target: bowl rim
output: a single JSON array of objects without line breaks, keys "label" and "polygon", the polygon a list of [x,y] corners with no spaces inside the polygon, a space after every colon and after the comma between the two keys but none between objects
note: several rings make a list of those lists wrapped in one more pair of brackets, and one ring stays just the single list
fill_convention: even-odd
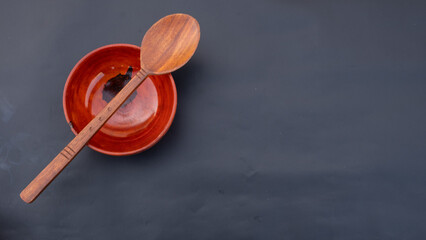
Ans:
[{"label": "bowl rim", "polygon": [[[114,151],[110,151],[96,147],[90,144],[90,139],[87,144],[90,148],[101,153],[114,156],[124,156],[133,155],[139,153],[148,149],[154,146],[166,133],[169,129],[174,119],[176,111],[177,105],[177,92],[175,83],[172,75],[170,73],[166,74],[171,81],[172,89],[174,95],[173,102],[172,111],[168,120],[165,126],[158,136],[152,141],[148,144],[144,146],[134,150],[128,151],[119,151],[121,152]],[[116,43],[103,46],[95,49],[84,55],[74,66],[68,76],[63,90],[63,98],[62,96],[63,109],[66,121],[69,126],[74,134],[77,135],[77,131],[73,127],[67,112],[66,101],[65,95],[69,85],[70,85],[71,78],[74,74],[74,72],[78,69],[79,65],[92,55],[97,53],[106,49],[114,48],[127,47],[134,48],[140,51],[140,47],[132,44],[122,43]]]}]

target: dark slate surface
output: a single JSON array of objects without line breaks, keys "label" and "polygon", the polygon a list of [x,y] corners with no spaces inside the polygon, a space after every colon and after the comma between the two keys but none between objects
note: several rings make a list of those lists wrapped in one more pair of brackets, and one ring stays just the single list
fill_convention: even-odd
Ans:
[{"label": "dark slate surface", "polygon": [[[426,234],[426,14],[425,1],[189,1],[164,1],[1,1],[0,17],[0,239],[296,239],[424,239]],[[73,137],[64,119],[62,107],[62,91],[67,75],[78,60],[90,51],[104,45],[115,43],[139,44],[145,31],[161,17],[174,12],[185,12],[197,18],[201,26],[202,36],[197,53],[188,65],[174,74],[178,92],[178,107],[175,121],[166,136],[151,150],[131,157],[110,157],[85,148],[35,203],[28,205],[20,200],[19,193]]]}]

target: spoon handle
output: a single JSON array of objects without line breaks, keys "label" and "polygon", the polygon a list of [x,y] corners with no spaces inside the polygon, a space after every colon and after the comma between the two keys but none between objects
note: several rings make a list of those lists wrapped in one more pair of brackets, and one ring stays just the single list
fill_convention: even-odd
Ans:
[{"label": "spoon handle", "polygon": [[20,194],[21,199],[27,203],[33,202],[42,192],[82,149],[87,143],[108,120],[120,107],[145,79],[148,75],[142,68],[126,85],[91,121],[56,157],[52,160]]}]

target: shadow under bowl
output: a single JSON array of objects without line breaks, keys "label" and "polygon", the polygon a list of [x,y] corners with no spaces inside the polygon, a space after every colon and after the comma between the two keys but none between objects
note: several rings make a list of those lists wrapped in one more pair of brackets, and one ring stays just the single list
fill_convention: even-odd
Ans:
[{"label": "shadow under bowl", "polygon": [[[138,88],[133,94],[93,137],[88,144],[90,148],[105,154],[119,156],[136,154],[150,148],[161,139],[170,127],[176,111],[177,101],[177,95],[175,83],[171,74],[149,76]],[[140,48],[134,45],[126,44],[112,44],[97,49],[89,53],[78,62],[69,75],[64,88],[63,97],[63,105],[65,117],[73,132],[77,134],[104,108],[115,93],[110,86],[117,87],[122,80],[135,75],[140,69]]]}]

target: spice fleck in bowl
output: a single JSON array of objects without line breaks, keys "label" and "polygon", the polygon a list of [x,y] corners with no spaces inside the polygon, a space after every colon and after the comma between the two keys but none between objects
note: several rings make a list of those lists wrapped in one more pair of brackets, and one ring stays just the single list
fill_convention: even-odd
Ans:
[{"label": "spice fleck in bowl", "polygon": [[[161,139],[170,127],[176,111],[177,101],[177,96],[175,84],[171,73],[162,75],[149,76],[127,100],[88,143],[89,147],[101,153],[118,156],[135,154],[150,148]],[[63,106],[66,119],[75,135],[82,130],[105,106],[140,69],[140,48],[134,45],[126,44],[112,44],[97,49],[89,53],[78,62],[71,72],[66,82],[63,95]]]}]

